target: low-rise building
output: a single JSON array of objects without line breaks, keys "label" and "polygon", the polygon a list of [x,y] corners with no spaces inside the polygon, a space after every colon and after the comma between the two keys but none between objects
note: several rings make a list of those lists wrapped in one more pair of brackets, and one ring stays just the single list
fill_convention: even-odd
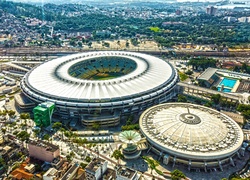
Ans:
[{"label": "low-rise building", "polygon": [[57,172],[59,171],[54,168],[51,168],[47,171],[46,172],[43,176],[43,180],[56,180],[58,178],[58,174],[60,174]]},{"label": "low-rise building", "polygon": [[77,173],[79,169],[80,168],[78,164],[73,164],[63,176],[61,179],[62,180],[75,180],[78,175],[78,173]]},{"label": "low-rise building", "polygon": [[86,179],[87,180],[100,180],[104,174],[107,170],[107,167],[108,161],[104,160],[100,158],[95,158],[85,167]]},{"label": "low-rise building", "polygon": [[119,167],[116,171],[116,180],[138,180],[139,178],[137,171],[133,169],[131,169],[127,167]]},{"label": "low-rise building", "polygon": [[35,141],[31,140],[28,142],[29,156],[43,161],[50,162],[51,162],[56,158],[60,156],[60,150],[59,146],[54,145],[50,143],[38,140],[39,141]]},{"label": "low-rise building", "polygon": [[0,131],[0,143],[1,145],[4,141],[3,134],[1,130]]},{"label": "low-rise building", "polygon": [[35,171],[35,165],[33,164],[29,164],[24,167],[25,171],[29,172],[30,173],[34,173]]}]

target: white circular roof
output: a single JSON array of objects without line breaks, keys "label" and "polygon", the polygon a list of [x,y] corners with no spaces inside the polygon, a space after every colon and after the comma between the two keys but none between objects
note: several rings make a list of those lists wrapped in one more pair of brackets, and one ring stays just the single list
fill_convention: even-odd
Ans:
[{"label": "white circular roof", "polygon": [[125,132],[121,132],[119,135],[119,138],[122,142],[130,144],[133,144],[139,142],[141,139],[141,137],[139,133],[135,131],[123,131]]},{"label": "white circular roof", "polygon": [[162,150],[171,154],[175,154],[182,157],[187,158],[207,159],[207,160],[226,157],[236,152],[241,147],[243,140],[243,132],[236,122],[227,116],[217,111],[203,106],[184,103],[168,103],[164,104],[158,105],[148,109],[140,116],[140,127],[143,134],[147,137],[149,141]]},{"label": "white circular roof", "polygon": [[[88,52],[66,56],[46,62],[35,68],[25,76],[26,84],[24,89],[28,88],[34,92],[40,92],[40,96],[47,95],[47,97],[59,97],[60,99],[93,100],[110,99],[114,98],[129,97],[140,94],[145,94],[149,91],[156,90],[165,86],[170,83],[176,83],[178,78],[175,71],[170,64],[156,57],[150,55],[138,53],[117,51],[102,51],[98,52]],[[81,79],[71,76],[68,72],[70,67],[77,63],[91,59],[103,57],[111,57],[111,56],[119,58],[120,57],[127,58],[135,62],[137,66],[134,71],[120,77],[108,80],[91,80]]]}]

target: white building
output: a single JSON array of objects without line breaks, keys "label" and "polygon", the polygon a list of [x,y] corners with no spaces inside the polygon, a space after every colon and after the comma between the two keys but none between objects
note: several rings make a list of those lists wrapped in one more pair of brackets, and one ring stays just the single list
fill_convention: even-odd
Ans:
[{"label": "white building", "polygon": [[51,168],[47,171],[46,172],[43,176],[43,180],[56,180],[57,178],[58,171],[54,168]]},{"label": "white building", "polygon": [[226,115],[216,110],[195,104],[183,103],[167,103],[155,106],[148,109],[144,112],[142,114],[139,121],[141,131],[151,145],[151,151],[155,152],[165,159],[165,164],[172,162],[174,167],[177,164],[185,164],[189,169],[196,168],[204,169],[204,171],[214,168],[219,168],[223,172],[223,164],[230,164],[235,167],[234,158],[236,157],[240,157],[240,153],[243,141],[243,134],[242,130],[236,122]]},{"label": "white building", "polygon": [[85,169],[86,175],[86,180],[100,180],[105,172],[107,171],[107,167],[108,161],[98,158],[94,158],[86,167]]},{"label": "white building", "polygon": [[127,167],[119,167],[116,171],[116,180],[138,180],[139,178],[137,171],[133,169],[131,169]]},{"label": "white building", "polygon": [[234,22],[236,22],[238,20],[234,17],[228,17],[227,19],[229,23]]},{"label": "white building", "polygon": [[0,129],[0,144],[2,144],[4,142],[3,135],[2,131]]}]

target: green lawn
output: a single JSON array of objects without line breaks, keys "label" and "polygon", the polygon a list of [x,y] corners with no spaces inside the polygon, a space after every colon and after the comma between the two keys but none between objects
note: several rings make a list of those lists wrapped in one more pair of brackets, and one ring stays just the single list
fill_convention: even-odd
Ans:
[{"label": "green lawn", "polygon": [[185,81],[188,77],[189,76],[184,73],[180,72],[179,71],[179,76],[181,81]]}]

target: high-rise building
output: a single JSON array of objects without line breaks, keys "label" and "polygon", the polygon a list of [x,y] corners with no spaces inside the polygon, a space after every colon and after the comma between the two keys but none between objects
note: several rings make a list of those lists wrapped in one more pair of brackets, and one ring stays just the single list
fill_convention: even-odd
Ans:
[{"label": "high-rise building", "polygon": [[217,11],[217,10],[218,9],[213,6],[209,6],[211,7],[207,7],[206,12],[207,14],[211,15],[215,15]]},{"label": "high-rise building", "polygon": [[33,109],[34,117],[35,124],[40,127],[41,126],[46,127],[50,125],[51,123],[51,119],[55,106],[55,104],[51,102],[45,102],[38,105],[38,106]]}]

